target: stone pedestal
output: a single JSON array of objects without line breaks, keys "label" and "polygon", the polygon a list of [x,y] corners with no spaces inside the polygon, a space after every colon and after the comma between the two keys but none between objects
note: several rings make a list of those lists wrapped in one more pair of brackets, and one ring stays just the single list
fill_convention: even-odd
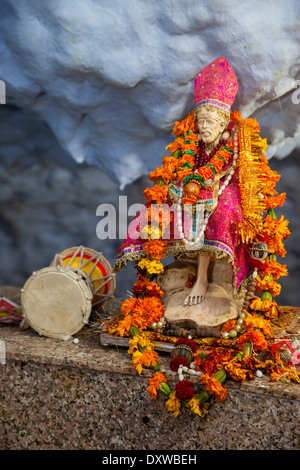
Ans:
[{"label": "stone pedestal", "polygon": [[231,280],[231,267],[227,260],[211,260],[208,270],[208,289],[204,301],[196,305],[184,305],[184,301],[191,289],[186,287],[186,283],[189,274],[197,274],[197,264],[192,260],[185,259],[178,260],[166,267],[164,273],[158,278],[158,282],[166,294],[163,299],[164,305],[166,306],[165,315],[166,320],[171,323],[187,329],[196,329],[199,336],[212,336],[219,337],[222,326],[227,320],[237,318],[242,309],[243,299],[238,299],[234,298]]},{"label": "stone pedestal", "polygon": [[[147,389],[151,372],[146,369],[141,377],[132,369],[131,360],[126,348],[104,347],[99,346],[99,336],[87,325],[76,336],[79,340],[78,344],[68,341],[42,337],[30,329],[23,331],[17,327],[0,326],[0,337],[6,346],[6,364],[0,365],[0,384],[1,396],[0,419],[0,450],[110,450],[167,450],[172,451],[185,450],[297,450],[300,445],[299,418],[300,385],[292,383],[288,384],[272,382],[266,377],[243,383],[227,381],[228,397],[224,403],[213,402],[208,415],[203,419],[186,409],[176,418],[167,411],[163,397],[150,401]],[[178,377],[169,368],[170,355],[160,353],[161,366],[173,390]],[[197,378],[191,381],[198,387]]]},{"label": "stone pedestal", "polygon": [[[163,397],[150,401],[147,390],[148,378],[153,374],[146,369],[140,377],[132,367],[131,359],[125,347],[102,347],[99,343],[99,336],[91,322],[75,335],[79,342],[75,345],[72,340],[66,341],[41,336],[30,328],[23,330],[16,326],[0,325],[0,339],[5,345],[5,363],[0,365],[0,450],[129,450],[133,456],[135,450],[167,451],[228,450],[295,450],[300,448],[299,420],[300,416],[300,385],[293,383],[271,382],[266,376],[242,383],[229,380],[225,383],[229,393],[225,402],[213,402],[208,415],[203,419],[186,409],[176,418],[167,411]],[[179,377],[169,369],[170,354],[160,353],[161,371],[165,374],[172,391]],[[18,297],[12,289],[1,293],[18,302]],[[194,387],[200,387],[197,378],[191,377]]]}]

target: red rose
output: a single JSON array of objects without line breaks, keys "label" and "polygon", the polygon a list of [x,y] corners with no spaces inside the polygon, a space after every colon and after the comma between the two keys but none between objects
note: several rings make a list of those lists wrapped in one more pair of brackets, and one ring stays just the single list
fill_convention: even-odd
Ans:
[{"label": "red rose", "polygon": [[177,383],[175,387],[176,398],[180,400],[186,400],[192,398],[194,394],[194,391],[193,386],[191,382],[187,380],[182,380]]}]

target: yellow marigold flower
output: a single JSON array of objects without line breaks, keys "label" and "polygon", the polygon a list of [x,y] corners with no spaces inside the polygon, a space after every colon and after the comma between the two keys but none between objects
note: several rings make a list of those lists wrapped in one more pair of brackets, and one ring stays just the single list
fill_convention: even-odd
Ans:
[{"label": "yellow marigold flower", "polygon": [[140,348],[145,348],[149,350],[154,350],[154,345],[146,336],[142,335],[135,335],[134,337],[130,339],[129,344],[129,348],[128,352],[129,354],[133,354],[134,352]]},{"label": "yellow marigold flower", "polygon": [[133,366],[137,371],[140,375],[142,373],[143,369],[141,362],[141,358],[143,353],[138,350],[137,351],[136,350],[132,356],[132,360]]},{"label": "yellow marigold flower", "polygon": [[152,260],[150,264],[147,269],[150,274],[159,274],[163,272],[164,271],[164,267],[162,263],[161,262],[156,260]]},{"label": "yellow marigold flower", "polygon": [[164,271],[164,267],[162,263],[160,261],[156,260],[154,260],[150,261],[149,259],[145,258],[143,258],[138,264],[138,266],[142,269],[146,269],[149,274],[159,274],[163,272]]},{"label": "yellow marigold flower", "polygon": [[139,261],[138,265],[142,270],[147,269],[148,265],[150,262],[150,260],[146,258],[144,258],[140,261]]},{"label": "yellow marigold flower", "polygon": [[168,411],[172,412],[175,417],[177,417],[180,413],[181,404],[180,400],[176,398],[176,394],[177,393],[173,392],[170,395],[170,396],[169,400],[165,401],[167,402],[165,403],[168,410]]},{"label": "yellow marigold flower", "polygon": [[143,366],[148,367],[152,366],[154,367],[159,361],[158,355],[155,351],[146,349],[144,352],[137,350],[132,354],[132,358],[133,368],[135,368],[140,375],[143,370]]}]

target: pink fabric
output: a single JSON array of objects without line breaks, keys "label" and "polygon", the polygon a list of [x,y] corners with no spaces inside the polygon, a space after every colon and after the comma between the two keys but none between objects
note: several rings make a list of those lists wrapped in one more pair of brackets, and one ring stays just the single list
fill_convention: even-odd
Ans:
[{"label": "pink fabric", "polygon": [[[234,287],[238,289],[239,285],[250,272],[252,268],[250,262],[250,258],[247,245],[239,243],[236,231],[236,226],[242,219],[242,211],[240,201],[240,192],[238,182],[238,171],[236,171],[229,184],[224,190],[218,201],[218,205],[210,218],[205,231],[205,245],[221,249],[229,255],[233,259],[236,270],[237,281]],[[128,235],[119,250],[119,257],[125,256],[129,253],[141,251],[146,240],[140,238],[134,239]],[[171,247],[179,238],[178,224],[175,217],[175,223],[171,224],[170,238],[166,240]],[[202,190],[200,199],[208,199],[212,198],[212,191]],[[128,232],[134,234],[139,213],[136,218],[131,222]],[[143,210],[145,213],[148,206],[145,205]]]},{"label": "pink fabric", "polygon": [[227,107],[229,110],[235,99],[236,94],[238,90],[238,83],[232,68],[224,57],[220,57],[202,69],[195,78],[194,83],[194,100],[196,108],[203,100],[203,102],[207,101],[212,103],[216,102],[220,106]]}]

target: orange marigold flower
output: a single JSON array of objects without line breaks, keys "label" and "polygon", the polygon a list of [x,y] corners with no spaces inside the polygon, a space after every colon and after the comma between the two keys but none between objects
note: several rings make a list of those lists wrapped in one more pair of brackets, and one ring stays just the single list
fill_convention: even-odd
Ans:
[{"label": "orange marigold flower", "polygon": [[198,349],[194,355],[194,361],[196,368],[196,370],[200,371],[201,370],[201,366],[204,360],[208,353],[201,349]]},{"label": "orange marigold flower", "polygon": [[184,178],[192,174],[193,173],[192,169],[185,168],[181,168],[178,172],[177,175],[179,180],[182,181],[184,180]]},{"label": "orange marigold flower", "polygon": [[250,330],[245,333],[238,338],[237,343],[241,350],[246,343],[251,341],[253,345],[254,350],[257,352],[257,351],[261,351],[267,348],[268,344],[262,332],[260,331],[256,331]]},{"label": "orange marigold flower", "polygon": [[193,204],[197,201],[197,197],[193,196],[184,196],[182,199],[182,204]]},{"label": "orange marigold flower", "polygon": [[172,154],[178,149],[184,149],[185,147],[184,140],[182,137],[178,137],[177,139],[169,144],[168,145],[166,148],[166,150],[170,150],[171,154]]},{"label": "orange marigold flower", "polygon": [[142,306],[141,301],[137,299],[132,297],[123,301],[121,307],[121,313],[125,316],[129,314],[134,311],[134,312],[138,314],[142,314]]},{"label": "orange marigold flower", "polygon": [[154,202],[159,205],[160,205],[166,200],[167,194],[167,187],[166,185],[162,186],[157,185],[159,186],[155,186],[152,188],[147,188],[144,190],[144,194],[146,199],[148,203],[152,203]]},{"label": "orange marigold flower", "polygon": [[236,321],[235,319],[231,319],[224,323],[224,325],[222,327],[221,331],[224,332],[228,332],[234,329],[236,325]]},{"label": "orange marigold flower", "polygon": [[158,285],[156,282],[148,281],[146,277],[144,277],[139,274],[138,275],[138,282],[134,283],[133,286],[133,291],[134,295],[139,296],[137,295],[146,296],[152,296],[163,297],[164,293],[162,289]]},{"label": "orange marigold flower", "polygon": [[205,385],[205,389],[209,394],[213,395],[217,402],[218,401],[224,401],[226,398],[228,391],[224,388],[222,386],[215,378],[211,377],[207,374],[202,374],[200,378],[201,383]]},{"label": "orange marigold flower", "polygon": [[279,206],[282,206],[285,202],[286,197],[286,193],[283,193],[279,195],[266,198],[265,203],[266,205],[266,209],[273,208],[273,209]]},{"label": "orange marigold flower", "polygon": [[258,123],[256,119],[250,118],[246,118],[245,121],[245,123],[249,126],[254,128],[258,130],[260,130],[259,124]]},{"label": "orange marigold flower", "polygon": [[145,252],[148,257],[152,257],[154,259],[159,259],[159,260],[165,257],[166,250],[167,244],[165,241],[161,240],[152,240],[145,243],[144,248]]},{"label": "orange marigold flower", "polygon": [[151,349],[145,349],[144,351],[136,350],[132,355],[132,360],[133,368],[136,369],[139,374],[141,374],[143,370],[143,366],[148,367],[153,366],[154,368],[156,364],[159,364],[159,358],[157,353]]},{"label": "orange marigold flower", "polygon": [[207,167],[203,166],[204,167],[200,167],[195,173],[203,177],[204,181],[205,180],[209,179],[213,177],[213,171],[211,167]]},{"label": "orange marigold flower", "polygon": [[118,333],[122,336],[128,334],[131,326],[135,326],[141,330],[144,330],[151,325],[152,322],[157,322],[164,314],[164,306],[161,301],[158,297],[147,297],[143,298],[134,298],[126,299],[122,304],[121,309],[121,313],[125,316],[124,320],[120,320],[118,328]]},{"label": "orange marigold flower", "polygon": [[192,140],[196,142],[200,141],[199,140],[198,135],[196,132],[197,129],[197,133],[198,132],[197,127],[197,125],[195,129],[194,127],[194,132],[191,128],[189,131],[189,134],[185,136],[186,138],[186,140]]},{"label": "orange marigold flower", "polygon": [[[206,373],[211,374],[215,372],[220,369],[219,365],[229,361],[232,355],[231,351],[227,348],[218,347],[213,349],[202,361],[198,361],[198,360],[194,354],[195,362],[197,365],[199,370]],[[199,349],[196,353],[202,353]]]},{"label": "orange marigold flower", "polygon": [[184,156],[179,159],[178,164],[178,168],[179,168],[185,164],[183,163],[189,163],[192,168],[193,168],[195,163],[195,159],[194,156],[186,154]]},{"label": "orange marigold flower", "polygon": [[118,326],[116,329],[116,333],[120,336],[125,337],[129,336],[130,329],[133,325],[134,326],[138,328],[141,328],[142,324],[142,322],[140,318],[135,316],[130,315],[126,315],[123,320],[119,321]]},{"label": "orange marigold flower", "polygon": [[162,168],[158,166],[155,170],[150,172],[149,175],[148,179],[151,181],[155,184],[156,184],[157,180],[161,177],[163,172]]},{"label": "orange marigold flower", "polygon": [[244,318],[244,323],[246,330],[255,328],[259,328],[262,332],[265,336],[266,335],[272,336],[273,334],[272,329],[270,324],[270,320],[269,320],[259,317],[255,314],[251,316],[248,316],[245,320]]},{"label": "orange marigold flower", "polygon": [[265,263],[264,274],[266,276],[272,275],[275,280],[279,279],[280,277],[287,276],[288,274],[287,266],[286,265],[282,265],[275,260],[271,260],[268,258]]},{"label": "orange marigold flower", "polygon": [[178,136],[186,134],[188,130],[192,130],[196,132],[197,132],[197,126],[195,118],[195,112],[191,111],[186,118],[182,121],[176,121],[174,127],[173,126],[173,131],[176,136]]},{"label": "orange marigold flower", "polygon": [[157,297],[146,297],[143,299],[139,299],[142,301],[143,311],[142,317],[143,319],[143,324],[145,328],[151,325],[152,322],[156,322],[160,320],[159,319],[163,317],[164,313],[164,306],[160,299]]},{"label": "orange marigold flower", "polygon": [[217,154],[216,156],[213,157],[210,162],[214,167],[217,172],[220,172],[223,167],[224,164],[222,160],[218,158]]},{"label": "orange marigold flower", "polygon": [[149,349],[146,349],[143,353],[142,358],[142,362],[141,362],[144,366],[149,368],[151,366],[155,367],[156,364],[159,364],[159,357],[157,352],[153,350]]},{"label": "orange marigold flower", "polygon": [[225,161],[227,164],[231,156],[230,152],[228,150],[224,149],[225,150],[221,150],[217,152],[217,155],[225,160]]},{"label": "orange marigold flower", "polygon": [[266,291],[269,291],[272,297],[275,297],[279,295],[281,291],[281,285],[276,282],[272,279],[270,279],[270,276],[265,276],[262,280],[259,275],[258,277],[257,275],[256,282],[256,291],[261,294]]},{"label": "orange marigold flower", "polygon": [[197,153],[198,149],[197,143],[192,140],[191,142],[187,143],[185,143],[184,148],[184,150],[190,150],[195,153]]},{"label": "orange marigold flower", "polygon": [[230,378],[236,381],[242,381],[242,382],[246,379],[247,375],[247,369],[243,369],[239,363],[231,362],[227,363],[229,364],[224,365],[224,368],[226,372]]},{"label": "orange marigold flower", "polygon": [[242,119],[241,113],[239,111],[235,110],[234,109],[231,113],[231,120],[235,123],[239,123]]}]

